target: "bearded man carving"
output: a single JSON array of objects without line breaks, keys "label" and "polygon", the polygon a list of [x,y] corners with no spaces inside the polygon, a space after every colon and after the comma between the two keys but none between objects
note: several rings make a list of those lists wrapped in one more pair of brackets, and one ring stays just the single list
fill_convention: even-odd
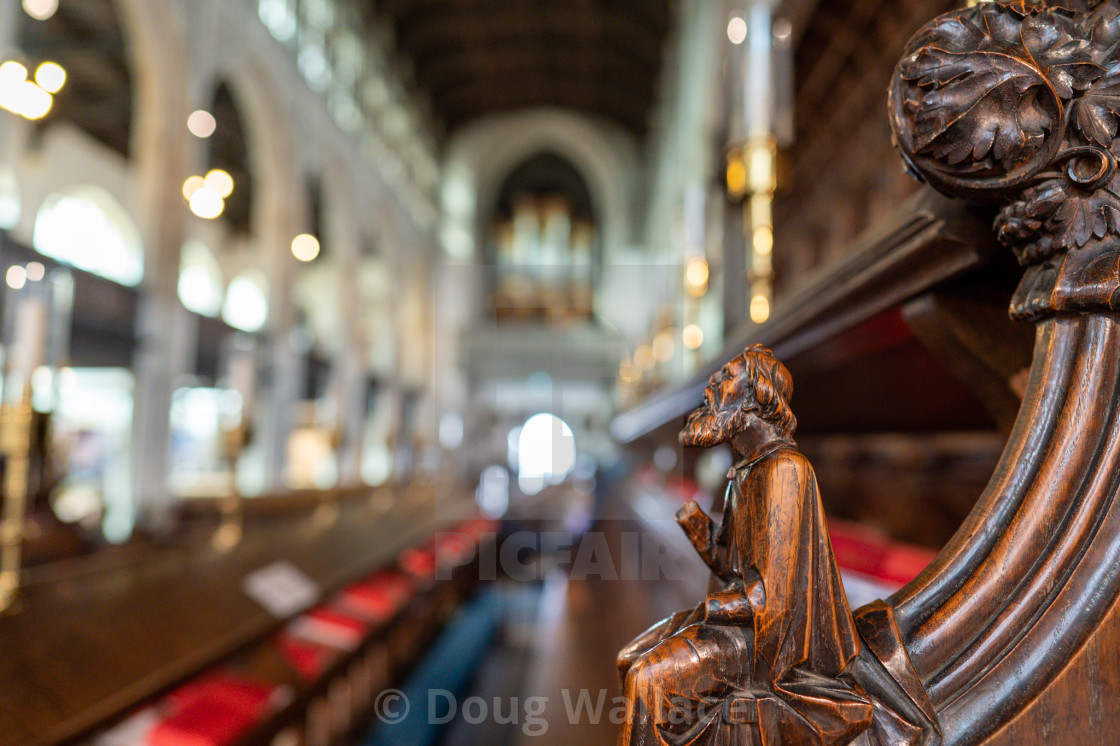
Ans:
[{"label": "bearded man carving", "polygon": [[705,403],[691,415],[679,438],[684,445],[708,447],[729,442],[736,456],[718,529],[693,501],[678,514],[678,520],[719,581],[699,606],[676,614],[648,630],[620,653],[618,664],[629,706],[618,743],[681,746],[699,744],[847,744],[870,726],[873,705],[843,674],[861,648],[831,549],[814,471],[793,440],[796,421],[789,404],[793,384],[787,369],[762,346],[751,346],[713,375],[705,391]]}]

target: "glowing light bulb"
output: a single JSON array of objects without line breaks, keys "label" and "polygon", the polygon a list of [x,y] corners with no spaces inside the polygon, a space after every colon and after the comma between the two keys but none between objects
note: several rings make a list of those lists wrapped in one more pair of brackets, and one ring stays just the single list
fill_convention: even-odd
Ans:
[{"label": "glowing light bulb", "polygon": [[652,346],[653,355],[657,361],[662,363],[670,361],[673,357],[675,353],[675,330],[668,329],[661,332],[654,338]]},{"label": "glowing light bulb", "polygon": [[742,17],[738,15],[734,15],[729,21],[727,25],[727,35],[732,44],[736,45],[740,45],[745,41],[748,31],[747,21]]},{"label": "glowing light bulb", "polygon": [[8,286],[15,290],[21,289],[26,285],[27,279],[27,273],[24,267],[20,265],[12,265],[7,270],[5,279]]},{"label": "glowing light bulb", "polygon": [[694,350],[698,349],[702,346],[704,339],[703,329],[697,324],[693,323],[686,326],[682,332],[682,340],[684,345],[689,349]]},{"label": "glowing light bulb", "polygon": [[707,261],[702,257],[694,257],[688,260],[685,269],[685,279],[687,288],[690,294],[694,296],[701,296],[706,292],[709,275],[709,267]]},{"label": "glowing light bulb", "polygon": [[647,345],[642,345],[635,350],[634,357],[634,364],[641,370],[648,370],[654,367],[656,360],[651,346]]},{"label": "glowing light bulb", "polygon": [[205,175],[204,184],[224,199],[230,196],[234,188],[234,183],[233,179],[229,173],[221,169],[213,169]]},{"label": "glowing light bulb", "polygon": [[58,64],[54,62],[47,61],[40,64],[35,73],[35,81],[37,85],[48,93],[55,94],[63,88],[67,79],[67,74],[64,68]]},{"label": "glowing light bulb", "polygon": [[753,248],[756,253],[762,255],[770,254],[772,250],[774,238],[772,229],[768,226],[760,226],[753,231]]},{"label": "glowing light bulb", "polygon": [[45,276],[45,267],[42,263],[35,261],[27,263],[25,270],[27,280],[34,282],[41,281]]},{"label": "glowing light bulb", "polygon": [[750,317],[753,322],[759,324],[763,323],[768,320],[770,313],[770,303],[768,298],[763,295],[757,295],[752,298],[750,305]]},{"label": "glowing light bulb", "polygon": [[201,139],[208,138],[213,135],[216,130],[217,124],[215,118],[208,111],[202,110],[196,110],[189,115],[187,121],[188,131],[193,135]]},{"label": "glowing light bulb", "polygon": [[321,248],[320,243],[317,238],[309,234],[300,234],[293,239],[291,246],[291,250],[294,257],[301,262],[309,262],[314,260],[319,255]]},{"label": "glowing light bulb", "polygon": [[746,192],[747,184],[747,172],[740,151],[734,151],[729,154],[726,170],[726,183],[729,194],[735,197],[741,196]]},{"label": "glowing light bulb", "polygon": [[189,202],[191,211],[197,216],[204,219],[214,219],[220,216],[224,209],[224,199],[209,187],[204,185],[193,192]]},{"label": "glowing light bulb", "polygon": [[16,111],[27,119],[34,120],[40,119],[48,114],[53,104],[53,96],[31,81],[26,81],[18,87],[16,99]]},{"label": "glowing light bulb", "polygon": [[26,81],[28,72],[25,66],[18,62],[13,60],[8,60],[0,65],[0,86],[6,87]]},{"label": "glowing light bulb", "polygon": [[43,21],[47,20],[53,16],[57,10],[59,5],[58,0],[23,0],[22,4],[23,8],[27,14],[36,20]]},{"label": "glowing light bulb", "polygon": [[183,184],[182,192],[185,199],[191,200],[195,193],[206,185],[205,179],[197,175],[191,175]]}]

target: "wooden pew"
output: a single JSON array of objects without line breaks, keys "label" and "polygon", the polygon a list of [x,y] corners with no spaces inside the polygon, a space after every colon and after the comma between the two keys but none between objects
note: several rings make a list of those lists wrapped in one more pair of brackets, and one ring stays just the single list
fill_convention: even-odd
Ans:
[{"label": "wooden pew", "polygon": [[[428,543],[436,532],[451,530],[477,514],[472,495],[446,484],[426,484],[390,492],[387,488],[355,490],[331,502],[310,494],[287,503],[279,497],[248,508],[241,543],[224,551],[207,542],[208,530],[194,534],[203,540],[141,553],[107,568],[93,559],[68,563],[65,568],[40,568],[21,592],[19,610],[0,618],[0,637],[5,643],[0,685],[5,694],[0,706],[0,743],[25,746],[63,743],[98,732],[189,681],[219,666],[289,686],[291,700],[245,736],[246,742],[263,743],[322,709],[344,680],[368,675],[359,669],[374,666],[375,685],[384,686],[398,677],[478,580],[472,566],[456,567],[446,578],[421,581],[414,599],[388,623],[373,626],[359,646],[336,658],[312,681],[301,679],[276,651],[275,635],[302,612],[302,607],[272,614],[245,592],[245,578],[266,568],[288,565],[312,585],[316,602],[379,569],[397,567],[402,551]],[[355,706],[353,728],[363,713]],[[332,739],[343,734],[327,729]]]}]

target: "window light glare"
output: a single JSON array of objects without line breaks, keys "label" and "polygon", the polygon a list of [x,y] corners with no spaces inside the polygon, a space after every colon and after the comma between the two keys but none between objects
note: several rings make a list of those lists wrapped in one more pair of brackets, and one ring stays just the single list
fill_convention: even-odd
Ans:
[{"label": "window light glare", "polygon": [[518,429],[517,440],[518,484],[524,493],[530,495],[538,493],[546,486],[562,482],[575,465],[576,452],[574,435],[569,425],[551,413],[540,413],[531,417]]},{"label": "window light glare", "polygon": [[188,310],[205,316],[216,317],[221,313],[224,295],[224,284],[220,267],[210,251],[203,243],[193,239],[185,242],[181,252],[179,278],[177,288],[181,303]]},{"label": "window light glare", "polygon": [[252,333],[260,330],[267,321],[269,310],[268,301],[261,285],[255,278],[243,275],[232,280],[226,292],[226,297],[222,313],[223,319],[232,326],[241,330]]},{"label": "window light glare", "polygon": [[138,233],[126,211],[109,195],[94,187],[73,187],[69,192],[48,195],[36,215],[33,236],[33,248],[46,256],[125,285],[134,286],[143,279],[143,249]]}]

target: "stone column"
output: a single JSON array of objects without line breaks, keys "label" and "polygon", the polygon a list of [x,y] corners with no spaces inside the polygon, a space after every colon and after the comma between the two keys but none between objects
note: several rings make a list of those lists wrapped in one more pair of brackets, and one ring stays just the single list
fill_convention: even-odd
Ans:
[{"label": "stone column", "polygon": [[189,368],[196,337],[189,333],[191,319],[176,297],[185,213],[181,190],[188,154],[188,134],[185,123],[189,111],[186,54],[182,45],[183,31],[168,1],[124,0],[119,5],[120,18],[133,50],[135,95],[133,156],[136,164],[139,216],[145,247],[145,273],[136,324],[137,340],[133,366],[135,377],[132,443],[134,500],[142,521],[155,528],[166,524],[172,502],[167,479],[169,465],[171,397],[177,381]]}]

